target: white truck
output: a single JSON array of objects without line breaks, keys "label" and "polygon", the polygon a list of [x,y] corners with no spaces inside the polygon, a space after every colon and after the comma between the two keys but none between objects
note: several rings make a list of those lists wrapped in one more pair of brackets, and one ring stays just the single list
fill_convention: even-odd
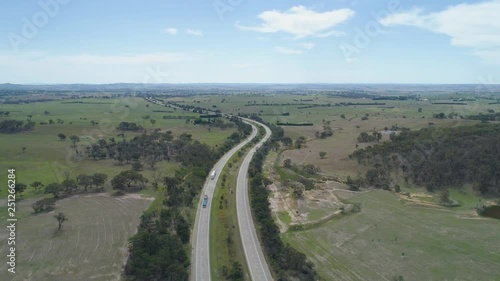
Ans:
[{"label": "white truck", "polygon": [[213,171],[212,172],[210,176],[212,180],[214,179],[216,175],[216,171],[215,170]]}]

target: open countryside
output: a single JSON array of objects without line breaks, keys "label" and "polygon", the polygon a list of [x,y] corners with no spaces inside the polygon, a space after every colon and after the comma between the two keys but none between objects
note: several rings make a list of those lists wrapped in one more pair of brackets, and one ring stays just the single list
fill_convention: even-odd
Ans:
[{"label": "open countryside", "polygon": [[0,281],[434,281],[500,281],[500,103],[500,0],[392,1],[199,1],[80,1],[42,0],[38,1],[3,1],[0,11],[0,158]]}]

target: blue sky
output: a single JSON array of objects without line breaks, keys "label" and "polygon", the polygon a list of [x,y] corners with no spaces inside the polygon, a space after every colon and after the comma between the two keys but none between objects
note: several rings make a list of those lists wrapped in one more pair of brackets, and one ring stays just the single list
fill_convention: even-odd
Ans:
[{"label": "blue sky", "polygon": [[0,7],[0,83],[114,83],[118,82],[157,83],[190,83],[211,82],[238,83],[500,83],[500,0],[466,2],[443,0],[437,1],[385,0],[381,1],[339,0],[322,1],[200,0],[171,1],[161,0],[132,1],[128,0],[41,0],[37,1],[2,1]]}]

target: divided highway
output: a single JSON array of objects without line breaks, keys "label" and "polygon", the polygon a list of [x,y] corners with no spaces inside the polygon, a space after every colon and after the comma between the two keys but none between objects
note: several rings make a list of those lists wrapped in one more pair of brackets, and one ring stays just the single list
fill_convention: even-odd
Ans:
[{"label": "divided highway", "polygon": [[269,267],[265,259],[256,231],[253,220],[249,197],[248,186],[248,180],[247,176],[250,163],[254,154],[259,147],[271,137],[271,130],[266,126],[259,123],[261,125],[265,128],[266,132],[265,136],[257,145],[252,148],[243,161],[238,174],[236,194],[237,205],[237,214],[240,233],[245,255],[252,281],[268,281],[273,280]]},{"label": "divided highway", "polygon": [[[245,140],[225,154],[214,166],[211,170],[216,172],[215,177],[208,176],[203,188],[201,197],[196,214],[194,230],[191,240],[192,247],[191,266],[191,280],[198,281],[211,281],[209,242],[210,215],[211,205],[216,184],[222,170],[232,156],[241,148],[252,140],[256,136],[258,131],[254,125],[252,125],[253,130],[251,135]],[[208,198],[206,208],[202,208],[203,195],[207,195]],[[250,122],[246,121],[244,122],[251,124]]]}]

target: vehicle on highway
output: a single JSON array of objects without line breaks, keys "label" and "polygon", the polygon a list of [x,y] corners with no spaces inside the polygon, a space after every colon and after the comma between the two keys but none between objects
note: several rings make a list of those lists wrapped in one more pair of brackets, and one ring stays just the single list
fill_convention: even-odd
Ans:
[{"label": "vehicle on highway", "polygon": [[214,179],[216,175],[216,171],[212,171],[211,176],[212,181]]},{"label": "vehicle on highway", "polygon": [[202,203],[202,207],[205,208],[206,208],[208,201],[208,196],[206,195],[204,195],[204,198]]}]

